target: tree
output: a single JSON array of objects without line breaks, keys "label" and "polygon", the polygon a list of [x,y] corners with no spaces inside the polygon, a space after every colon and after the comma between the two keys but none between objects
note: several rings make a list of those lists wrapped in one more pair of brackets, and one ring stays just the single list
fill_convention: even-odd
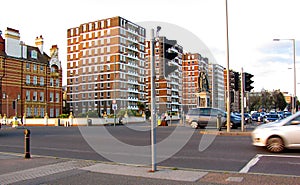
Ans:
[{"label": "tree", "polygon": [[276,90],[272,92],[264,91],[262,91],[260,96],[254,96],[250,97],[250,110],[256,110],[269,111],[274,109],[275,110],[284,110],[287,105],[287,104],[283,95],[280,91],[281,90]]}]

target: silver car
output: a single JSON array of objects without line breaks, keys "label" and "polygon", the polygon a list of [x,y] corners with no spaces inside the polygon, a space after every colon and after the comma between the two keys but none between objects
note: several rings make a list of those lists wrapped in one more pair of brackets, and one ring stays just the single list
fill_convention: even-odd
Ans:
[{"label": "silver car", "polygon": [[278,121],[260,125],[252,132],[252,141],[254,146],[260,146],[265,147],[271,152],[280,152],[284,150],[286,148],[300,148],[300,111],[295,114],[289,116],[283,119]]},{"label": "silver car", "polygon": [[226,113],[222,110],[216,108],[212,108],[208,107],[206,108],[194,108],[189,110],[186,116],[186,118],[187,124],[188,124],[193,128],[206,128],[207,124],[208,125],[216,127],[217,125],[216,126],[218,116],[222,117],[221,118],[221,127],[226,121],[226,116],[225,118]]}]

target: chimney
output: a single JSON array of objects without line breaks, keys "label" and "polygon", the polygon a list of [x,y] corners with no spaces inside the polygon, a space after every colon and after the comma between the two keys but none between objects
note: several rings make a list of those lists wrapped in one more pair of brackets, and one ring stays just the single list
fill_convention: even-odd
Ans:
[{"label": "chimney", "polygon": [[54,57],[53,56],[58,58],[58,46],[56,45],[52,45],[51,49],[50,50],[50,57]]},{"label": "chimney", "polygon": [[43,53],[43,41],[44,43],[42,35],[38,36],[40,37],[36,37],[35,42],[35,46],[38,47],[42,55]]},{"label": "chimney", "polygon": [[19,43],[20,43],[20,35],[19,30],[14,29],[10,28],[7,27],[6,31],[5,32],[5,50],[8,56],[19,57],[21,57],[21,51]]}]

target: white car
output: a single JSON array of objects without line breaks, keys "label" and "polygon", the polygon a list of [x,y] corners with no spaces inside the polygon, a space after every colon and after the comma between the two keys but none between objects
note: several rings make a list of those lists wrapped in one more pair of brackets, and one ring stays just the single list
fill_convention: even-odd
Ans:
[{"label": "white car", "polygon": [[271,152],[280,152],[284,150],[286,148],[300,148],[300,111],[295,114],[289,116],[281,120],[279,120],[275,122],[268,123],[260,125],[255,128],[252,133],[252,141],[254,146],[260,146],[265,147]]}]

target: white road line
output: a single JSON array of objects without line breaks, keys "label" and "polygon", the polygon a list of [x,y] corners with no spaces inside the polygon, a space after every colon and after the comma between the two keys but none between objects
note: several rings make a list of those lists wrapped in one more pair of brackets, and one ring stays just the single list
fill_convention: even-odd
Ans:
[{"label": "white road line", "polygon": [[[259,161],[261,157],[276,157],[291,158],[300,158],[300,156],[283,155],[278,155],[266,154],[258,154],[248,162],[239,172],[240,173],[248,173],[248,172],[250,169],[252,167]],[[294,162],[293,164],[295,164]]]},{"label": "white road line", "polygon": [[253,166],[261,159],[259,158],[263,155],[258,154],[248,162],[239,172],[240,173],[248,173],[248,172],[252,166]]}]

